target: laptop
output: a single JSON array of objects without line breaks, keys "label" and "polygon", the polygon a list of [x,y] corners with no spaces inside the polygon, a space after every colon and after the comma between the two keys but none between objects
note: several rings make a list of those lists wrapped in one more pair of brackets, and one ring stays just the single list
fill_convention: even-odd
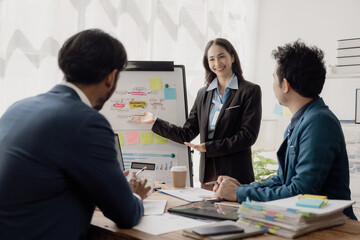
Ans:
[{"label": "laptop", "polygon": [[124,163],[122,155],[120,143],[119,139],[118,134],[115,133],[114,135],[115,143],[115,148],[117,152],[117,157],[120,167],[122,171],[125,171]]}]

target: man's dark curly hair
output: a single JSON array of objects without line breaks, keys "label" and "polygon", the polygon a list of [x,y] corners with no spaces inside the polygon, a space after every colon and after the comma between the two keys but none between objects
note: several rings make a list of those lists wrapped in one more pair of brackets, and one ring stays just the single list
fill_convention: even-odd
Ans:
[{"label": "man's dark curly hair", "polygon": [[286,78],[292,88],[303,97],[312,98],[316,98],[321,93],[325,80],[326,70],[323,58],[324,56],[323,51],[314,46],[307,46],[300,40],[279,47],[271,52],[278,64],[277,73],[281,85],[284,78]]},{"label": "man's dark curly hair", "polygon": [[78,33],[68,39],[61,48],[58,55],[58,64],[61,70],[63,71],[66,81],[76,83],[91,84],[100,82],[115,69],[117,69],[116,80],[120,71],[121,71],[127,66],[127,55],[124,47],[120,41],[99,29],[89,29]]}]

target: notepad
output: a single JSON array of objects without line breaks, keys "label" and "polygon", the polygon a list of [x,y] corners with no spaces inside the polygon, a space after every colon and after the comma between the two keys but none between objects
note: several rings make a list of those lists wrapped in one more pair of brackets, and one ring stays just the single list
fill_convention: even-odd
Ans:
[{"label": "notepad", "polygon": [[324,200],[320,199],[301,198],[301,199],[296,202],[296,206],[305,207],[315,208],[319,208],[324,204]]}]

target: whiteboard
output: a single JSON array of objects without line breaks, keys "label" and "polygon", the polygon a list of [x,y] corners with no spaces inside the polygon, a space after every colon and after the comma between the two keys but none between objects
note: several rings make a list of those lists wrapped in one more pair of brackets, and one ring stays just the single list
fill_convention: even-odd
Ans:
[{"label": "whiteboard", "polygon": [[[186,166],[189,170],[187,176],[187,186],[193,186],[193,177],[190,149],[186,146],[161,137],[151,131],[152,124],[138,124],[131,121],[129,116],[136,115],[141,115],[143,111],[152,112],[156,116],[171,123],[181,126],[185,123],[188,111],[187,106],[185,71],[184,65],[175,65],[171,62],[157,62],[133,61],[128,64],[127,69],[120,73],[120,77],[115,92],[105,104],[101,112],[109,121],[115,133],[119,135],[121,146],[125,169],[130,169],[132,162],[152,163],[156,163],[156,169],[155,180],[168,184],[172,183],[170,168],[173,166]],[[154,176],[154,173],[144,171],[144,176]]]}]

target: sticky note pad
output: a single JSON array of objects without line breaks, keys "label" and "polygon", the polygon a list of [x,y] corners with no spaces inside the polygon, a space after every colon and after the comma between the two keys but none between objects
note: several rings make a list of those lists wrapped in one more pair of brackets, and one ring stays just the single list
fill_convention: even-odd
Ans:
[{"label": "sticky note pad", "polygon": [[153,133],[151,132],[144,132],[140,133],[141,144],[143,145],[150,144],[154,144]]},{"label": "sticky note pad", "polygon": [[316,208],[320,208],[324,202],[324,200],[318,199],[301,198],[301,199],[296,202],[296,206],[305,207]]},{"label": "sticky note pad", "polygon": [[162,89],[162,83],[161,78],[150,78],[149,81],[149,88],[152,89]]},{"label": "sticky note pad", "polygon": [[298,199],[304,198],[317,199],[327,199],[327,196],[315,195],[309,194],[306,194],[298,196]]},{"label": "sticky note pad", "polygon": [[283,115],[289,117],[291,117],[292,113],[290,112],[289,108],[285,107],[283,111]]},{"label": "sticky note pad", "polygon": [[157,134],[155,134],[155,143],[158,144],[163,144],[168,143],[168,139],[161,136]]},{"label": "sticky note pad", "polygon": [[127,144],[139,144],[139,141],[138,132],[126,132],[125,137],[126,135],[126,140]]},{"label": "sticky note pad", "polygon": [[121,146],[124,146],[124,134],[122,133],[118,133],[118,138]]},{"label": "sticky note pad", "polygon": [[164,98],[167,99],[165,100],[176,99],[176,89],[174,88],[165,88],[164,91]]},{"label": "sticky note pad", "polygon": [[278,115],[282,115],[283,111],[283,107],[281,105],[277,104],[276,104],[274,108],[273,113]]}]

